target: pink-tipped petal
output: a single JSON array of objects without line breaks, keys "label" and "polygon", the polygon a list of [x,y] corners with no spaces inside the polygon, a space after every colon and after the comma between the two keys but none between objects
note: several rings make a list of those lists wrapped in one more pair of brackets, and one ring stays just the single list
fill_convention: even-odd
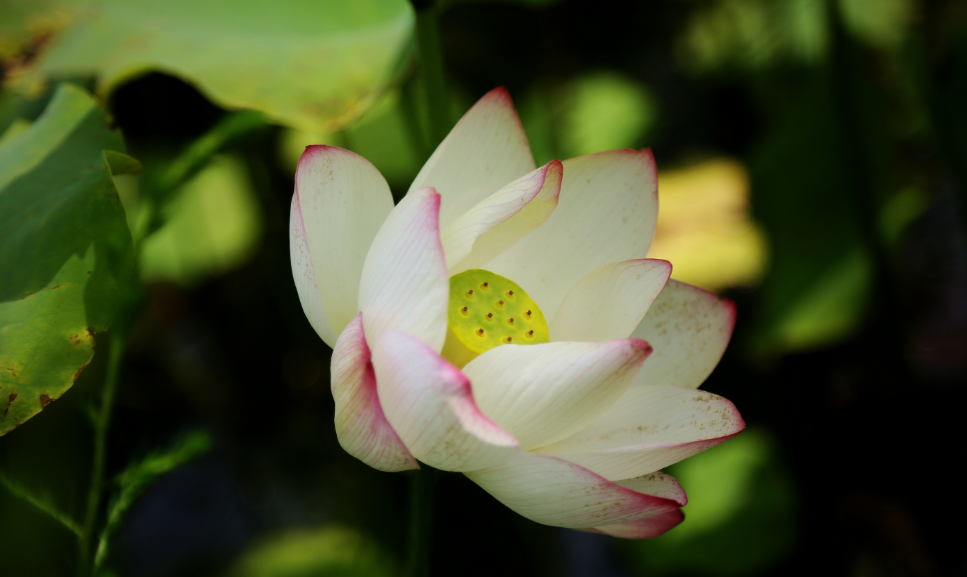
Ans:
[{"label": "pink-tipped petal", "polygon": [[436,351],[440,351],[446,337],[449,284],[442,245],[440,240],[438,220],[440,197],[432,188],[424,188],[411,193],[392,210],[373,242],[364,264],[359,287],[359,308],[364,313],[363,320],[367,338],[374,348],[384,330],[395,329],[416,336]]},{"label": "pink-tipped petal", "polygon": [[515,281],[538,303],[547,318],[553,318],[568,291],[584,276],[596,268],[609,263],[645,258],[654,234],[658,208],[656,170],[651,151],[617,150],[570,159],[563,162],[564,174],[558,207],[543,225],[490,263],[485,268]]},{"label": "pink-tipped petal", "polygon": [[658,386],[632,387],[608,410],[586,427],[564,440],[535,450],[541,453],[557,456],[581,465],[609,479],[628,479],[648,474],[719,444],[739,433],[746,425],[734,405],[726,399],[713,394],[684,387]]},{"label": "pink-tipped petal", "polygon": [[592,528],[590,531],[624,539],[646,539],[656,537],[679,525],[685,517],[681,509],[671,511],[633,521],[623,523]]},{"label": "pink-tipped petal", "polygon": [[542,524],[571,528],[587,528],[621,523],[677,509],[684,504],[674,500],[638,492],[607,480],[587,469],[565,460],[522,450],[514,459],[489,469],[467,473],[466,476],[506,506],[525,517]]},{"label": "pink-tipped petal", "polygon": [[687,284],[672,280],[664,288],[632,335],[647,340],[656,350],[635,380],[634,386],[647,385],[669,385],[698,388],[711,373],[721,358],[730,340],[735,321],[735,306],[733,302],[719,297],[715,294]]},{"label": "pink-tipped petal", "polygon": [[355,153],[331,146],[309,146],[300,159],[295,177],[295,187],[290,216],[290,256],[296,287],[305,312],[315,330],[330,347],[335,346],[336,338],[356,315],[360,278],[367,252],[380,227],[394,206],[388,184],[375,167]]},{"label": "pink-tipped petal", "polygon": [[474,397],[483,412],[515,437],[524,449],[542,446],[566,438],[594,420],[620,398],[630,385],[650,352],[648,344],[640,339],[621,339],[599,343],[570,342],[529,345],[502,345],[486,352],[466,365],[464,372],[474,384]]},{"label": "pink-tipped petal", "polygon": [[336,343],[331,360],[331,387],[335,405],[335,427],[340,445],[351,455],[378,470],[392,472],[418,468],[417,462],[406,448],[386,418],[378,397],[376,381],[369,348],[365,338],[361,312],[344,330]]},{"label": "pink-tipped petal", "polygon": [[550,337],[555,341],[600,341],[629,337],[638,325],[669,279],[672,269],[671,263],[663,260],[639,259],[607,264],[595,269],[580,279],[571,289],[548,326]]},{"label": "pink-tipped petal", "polygon": [[387,330],[376,346],[373,358],[380,400],[389,421],[412,454],[421,461],[435,468],[450,471],[468,471],[491,467],[511,458],[520,450],[516,440],[480,412],[474,400],[470,383],[466,376],[419,340],[405,333]]},{"label": "pink-tipped petal", "polygon": [[563,171],[561,162],[556,160],[509,184],[479,203],[447,226],[441,235],[450,274],[454,275],[469,269],[479,268],[506,250],[546,221],[556,207],[561,186]]},{"label": "pink-tipped petal", "polygon": [[435,151],[414,180],[408,194],[422,187],[434,187],[444,198],[439,220],[443,228],[508,183],[534,170],[535,165],[526,136],[508,92],[502,87],[489,91],[465,114]]}]

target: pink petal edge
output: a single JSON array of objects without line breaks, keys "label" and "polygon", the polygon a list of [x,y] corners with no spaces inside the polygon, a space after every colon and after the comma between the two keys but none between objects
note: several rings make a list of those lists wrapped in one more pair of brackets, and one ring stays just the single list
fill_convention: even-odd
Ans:
[{"label": "pink petal edge", "polygon": [[372,467],[382,471],[391,472],[420,468],[417,461],[407,449],[398,435],[386,418],[378,396],[375,373],[371,360],[371,352],[365,337],[361,312],[340,335],[333,352],[331,365],[332,381],[332,391],[336,406],[334,421],[340,445],[350,454]]},{"label": "pink petal edge", "polygon": [[377,375],[379,396],[387,411],[387,418],[411,453],[422,462],[441,470],[461,472],[492,467],[506,461],[520,450],[515,438],[481,412],[474,399],[469,378],[415,336],[388,329],[374,349],[374,366]]},{"label": "pink petal edge", "polygon": [[684,521],[685,516],[681,508],[666,512],[623,523],[591,528],[587,531],[625,539],[644,539],[653,538],[663,534],[675,527]]}]

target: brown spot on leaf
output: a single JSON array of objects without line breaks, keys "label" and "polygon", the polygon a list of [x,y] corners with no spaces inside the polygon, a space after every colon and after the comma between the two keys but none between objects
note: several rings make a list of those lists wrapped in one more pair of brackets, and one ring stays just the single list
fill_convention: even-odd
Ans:
[{"label": "brown spot on leaf", "polygon": [[40,401],[43,408],[44,408],[48,405],[49,405],[52,400],[47,394],[41,394],[40,397]]},{"label": "brown spot on leaf", "polygon": [[11,403],[17,398],[18,394],[16,393],[11,393],[8,398],[9,403]]}]

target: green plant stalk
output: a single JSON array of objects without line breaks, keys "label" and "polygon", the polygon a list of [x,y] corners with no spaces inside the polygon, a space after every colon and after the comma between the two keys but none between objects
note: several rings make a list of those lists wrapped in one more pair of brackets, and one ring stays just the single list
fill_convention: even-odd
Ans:
[{"label": "green plant stalk", "polygon": [[150,454],[141,460],[128,465],[126,469],[116,478],[118,489],[107,508],[107,514],[99,536],[93,563],[93,571],[96,576],[109,554],[109,541],[120,526],[123,519],[130,508],[152,484],[164,475],[183,466],[211,449],[211,440],[207,434],[200,432],[195,432],[184,437],[170,448],[163,451]]},{"label": "green plant stalk", "polygon": [[60,523],[66,528],[79,537],[82,532],[80,525],[71,517],[58,509],[48,500],[32,493],[25,487],[7,477],[0,471],[0,485],[2,485],[12,494],[30,504]]},{"label": "green plant stalk", "polygon": [[425,464],[420,463],[420,469],[415,472],[411,480],[410,519],[408,553],[404,575],[406,577],[427,577],[429,573],[430,536],[432,524],[433,502],[433,489],[437,471]]},{"label": "green plant stalk", "polygon": [[90,574],[92,565],[91,558],[94,533],[102,498],[107,446],[107,437],[114,404],[119,372],[125,346],[125,338],[117,328],[110,333],[109,350],[104,388],[103,387],[100,407],[95,415],[94,428],[94,452],[91,479],[84,522],[78,541],[79,549],[78,572],[79,577],[85,577]]},{"label": "green plant stalk", "polygon": [[[438,25],[439,8],[433,0],[411,0],[416,14],[416,34],[429,128],[428,148],[433,150],[442,142],[452,128],[449,97],[447,89]],[[430,534],[432,525],[433,492],[436,470],[420,462],[420,469],[414,473],[411,483],[410,522],[409,531],[408,555],[403,575],[407,577],[427,577],[429,573]],[[415,115],[412,114],[411,131],[416,129]]]},{"label": "green plant stalk", "polygon": [[410,144],[419,160],[419,164],[424,164],[429,158],[431,151],[428,151],[421,123],[419,110],[418,83],[420,79],[415,75],[405,81],[401,87],[401,106],[404,113],[403,117]]},{"label": "green plant stalk", "polygon": [[431,0],[412,0],[416,15],[416,37],[425,92],[429,124],[430,148],[434,149],[446,137],[453,125],[451,120],[449,94],[447,89],[438,23],[439,7]]}]

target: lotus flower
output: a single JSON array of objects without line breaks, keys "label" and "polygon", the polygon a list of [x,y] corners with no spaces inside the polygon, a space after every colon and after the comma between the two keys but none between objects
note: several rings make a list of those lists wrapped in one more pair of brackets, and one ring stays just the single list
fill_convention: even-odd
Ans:
[{"label": "lotus flower", "polygon": [[382,472],[415,469],[420,461],[438,469],[461,472],[509,508],[537,522],[631,538],[653,537],[680,523],[686,495],[676,480],[659,469],[725,441],[745,427],[730,401],[696,389],[716,366],[731,336],[735,313],[733,304],[701,289],[670,280],[671,264],[646,258],[657,217],[657,173],[651,151],[618,150],[593,154],[536,168],[521,123],[504,88],[486,94],[459,122],[421,170],[404,199],[395,207],[386,181],[370,163],[352,152],[329,146],[309,146],[297,166],[290,224],[291,260],[296,285],[306,316],[322,339],[333,348],[331,379],[338,441],[353,456]]}]

